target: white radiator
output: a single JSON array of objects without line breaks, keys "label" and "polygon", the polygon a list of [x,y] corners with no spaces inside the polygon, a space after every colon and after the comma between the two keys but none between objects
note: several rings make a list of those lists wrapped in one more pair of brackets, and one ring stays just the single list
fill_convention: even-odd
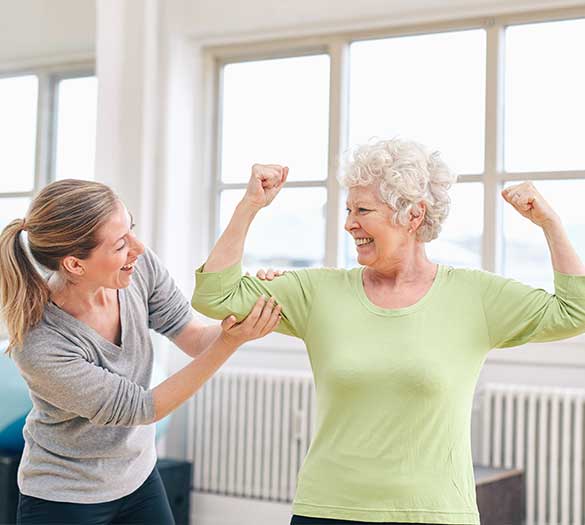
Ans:
[{"label": "white radiator", "polygon": [[290,502],[294,497],[297,475],[312,438],[315,409],[315,393],[311,375],[305,372],[285,372],[243,369],[225,369],[213,377],[190,402],[189,417],[188,455],[194,466],[193,488],[197,491],[224,495],[263,499],[271,501]]},{"label": "white radiator", "polygon": [[526,525],[585,525],[585,470],[584,466],[585,448],[585,389],[563,389],[548,387],[530,387],[510,385],[488,384],[483,391],[482,428],[482,462],[486,466],[524,469],[526,482]]}]

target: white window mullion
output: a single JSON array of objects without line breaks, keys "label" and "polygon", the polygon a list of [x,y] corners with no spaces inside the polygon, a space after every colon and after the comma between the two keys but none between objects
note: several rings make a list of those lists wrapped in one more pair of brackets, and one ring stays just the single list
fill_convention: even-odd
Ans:
[{"label": "white window mullion", "polygon": [[[322,187],[326,186],[326,181],[287,181],[285,185],[287,189],[288,188],[303,188]],[[226,190],[244,190],[248,187],[248,182],[236,183],[224,183],[218,182],[217,188],[219,192]]]},{"label": "white window mullion", "polygon": [[216,240],[220,226],[221,173],[222,124],[223,104],[223,70],[224,64],[209,58],[206,65],[206,69],[209,73],[213,69],[213,74],[209,75],[209,80],[206,84],[207,92],[206,100],[211,102],[208,107],[206,118],[208,125],[204,128],[212,130],[210,134],[211,139],[209,143],[211,151],[208,164],[212,198],[209,204],[210,229],[209,234],[209,250],[211,250]]},{"label": "white window mullion", "polygon": [[484,181],[484,225],[482,251],[482,267],[489,271],[497,271],[501,263],[500,251],[501,244],[501,202],[499,194],[501,185],[499,177],[503,167],[503,123],[504,113],[503,86],[504,28],[500,25],[493,24],[487,28],[486,99]]},{"label": "white window mullion", "polygon": [[56,126],[57,128],[55,105],[56,101],[54,80],[51,74],[47,72],[40,72],[38,76],[39,85],[37,109],[36,152],[35,177],[35,191],[43,187],[54,179],[54,153]]},{"label": "white window mullion", "polygon": [[512,181],[517,182],[521,182],[529,180],[537,181],[542,180],[580,180],[585,179],[585,171],[579,171],[575,170],[573,171],[554,171],[532,172],[508,172],[501,174],[500,179],[504,182]]},{"label": "white window mullion", "polygon": [[4,199],[13,198],[17,198],[30,197],[32,196],[34,192],[3,192],[5,193],[0,193],[0,198]]},{"label": "white window mullion", "polygon": [[341,190],[337,181],[337,176],[341,167],[342,157],[347,147],[348,127],[349,42],[343,38],[331,42],[329,46],[330,64],[329,139],[327,189],[326,236],[325,265],[333,267],[343,266],[341,258],[342,252],[341,225],[341,212],[343,208],[340,204]]}]

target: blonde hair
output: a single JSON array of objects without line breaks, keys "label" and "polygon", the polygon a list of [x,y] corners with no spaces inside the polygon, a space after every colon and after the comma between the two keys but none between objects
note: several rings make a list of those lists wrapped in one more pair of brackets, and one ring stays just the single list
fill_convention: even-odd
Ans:
[{"label": "blonde hair", "polygon": [[[70,256],[85,260],[100,242],[98,231],[114,210],[119,199],[110,187],[97,182],[68,179],[50,183],[34,198],[25,219],[15,219],[6,226],[0,236],[0,316],[4,320],[9,336],[8,353],[22,345],[29,330],[41,320],[45,306],[49,300],[50,292],[46,279],[37,269],[34,263],[54,272],[60,271],[63,257]],[[23,244],[22,231],[27,232],[29,257]]]},{"label": "blonde hair", "polygon": [[417,217],[421,211],[421,203],[426,204],[426,213],[423,221],[416,233],[417,241],[428,242],[438,237],[442,226],[449,213],[450,205],[449,190],[457,178],[442,160],[438,152],[432,152],[418,142],[396,138],[358,146],[346,163],[345,169],[338,182],[344,187],[376,185],[381,197],[394,211],[393,219],[396,224],[407,225],[411,211]]}]

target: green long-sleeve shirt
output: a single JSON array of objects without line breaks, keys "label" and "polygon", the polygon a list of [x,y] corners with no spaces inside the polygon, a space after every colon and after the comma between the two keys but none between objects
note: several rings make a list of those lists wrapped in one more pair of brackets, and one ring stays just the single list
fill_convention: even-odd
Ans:
[{"label": "green long-sleeve shirt", "polygon": [[219,272],[197,271],[193,307],[216,320],[233,313],[240,319],[247,314],[261,293],[274,297],[283,308],[283,320],[278,331],[301,338],[306,344],[315,380],[317,400],[316,432],[299,475],[293,513],[306,516],[377,522],[405,522],[479,525],[470,441],[470,424],[473,395],[480,369],[490,348],[516,346],[531,341],[555,341],[585,332],[585,277],[555,274],[555,295],[485,272],[440,266],[431,290],[413,306],[397,309],[385,309],[374,305],[363,291],[362,269],[314,269],[289,272],[271,282],[241,275],[240,264]]}]

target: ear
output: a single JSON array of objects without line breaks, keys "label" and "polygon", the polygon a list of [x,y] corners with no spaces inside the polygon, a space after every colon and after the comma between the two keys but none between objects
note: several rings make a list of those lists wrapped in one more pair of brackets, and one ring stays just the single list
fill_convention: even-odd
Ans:
[{"label": "ear", "polygon": [[410,212],[409,225],[409,231],[412,230],[413,232],[417,230],[423,222],[425,218],[427,209],[426,203],[422,202],[417,204],[418,208],[418,215],[415,210]]},{"label": "ear", "polygon": [[84,275],[85,269],[83,265],[81,260],[75,257],[71,256],[66,256],[62,261],[62,266],[67,273],[74,276],[78,277]]}]

